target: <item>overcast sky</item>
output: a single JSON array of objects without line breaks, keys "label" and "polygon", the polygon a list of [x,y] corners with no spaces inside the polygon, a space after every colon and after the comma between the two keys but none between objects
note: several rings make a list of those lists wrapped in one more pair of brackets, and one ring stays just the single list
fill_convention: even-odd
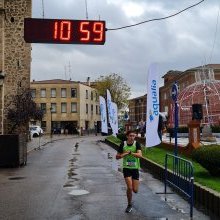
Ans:
[{"label": "overcast sky", "polygon": [[[153,22],[130,28],[114,31],[107,31],[105,45],[76,45],[40,44],[32,44],[32,79],[39,80],[60,78],[65,80],[65,65],[66,67],[66,78],[78,81],[86,81],[87,76],[93,80],[97,79],[100,75],[106,75],[112,73],[120,74],[127,82],[130,86],[132,90],[132,97],[140,96],[146,93],[146,83],[148,68],[150,63],[157,62],[160,77],[170,70],[183,70],[209,63],[220,63],[220,22],[219,20],[215,44],[211,60],[210,58],[213,45],[220,4],[219,0],[206,0],[201,4],[177,16],[166,20]],[[92,20],[98,19],[105,20],[107,28],[113,28],[136,23],[149,19],[167,16],[185,8],[199,1],[200,0],[180,0],[176,1],[172,0],[87,0],[88,8],[88,17]],[[85,0],[44,0],[44,8],[45,18],[86,19]],[[33,17],[38,18],[42,18],[42,0],[33,0]]]}]

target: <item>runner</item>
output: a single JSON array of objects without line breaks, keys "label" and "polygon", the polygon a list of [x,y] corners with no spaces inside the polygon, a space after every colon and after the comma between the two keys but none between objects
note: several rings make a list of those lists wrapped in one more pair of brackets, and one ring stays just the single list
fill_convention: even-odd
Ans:
[{"label": "runner", "polygon": [[116,154],[116,159],[119,159],[123,158],[123,172],[125,180],[127,187],[127,195],[128,205],[125,211],[125,212],[130,213],[132,210],[132,191],[137,194],[139,185],[139,179],[140,159],[142,156],[141,147],[139,143],[135,141],[136,134],[135,131],[129,131],[126,133],[127,139],[127,141],[122,142],[119,148],[117,155]]}]

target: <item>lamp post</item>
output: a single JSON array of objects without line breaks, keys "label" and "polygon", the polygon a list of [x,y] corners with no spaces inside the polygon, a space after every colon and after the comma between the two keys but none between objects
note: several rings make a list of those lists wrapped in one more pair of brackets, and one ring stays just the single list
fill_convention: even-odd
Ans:
[{"label": "lamp post", "polygon": [[52,127],[52,115],[53,109],[54,108],[50,107],[51,118],[50,122],[51,120],[51,129],[50,136],[52,140],[52,132],[53,134]]},{"label": "lamp post", "polygon": [[175,140],[174,155],[177,156],[178,156],[178,149],[177,140],[178,124],[178,106],[177,102],[178,96],[178,87],[177,82],[175,82],[172,87],[172,98],[174,102],[175,106],[175,114],[174,112],[175,123],[174,132],[175,136]]}]

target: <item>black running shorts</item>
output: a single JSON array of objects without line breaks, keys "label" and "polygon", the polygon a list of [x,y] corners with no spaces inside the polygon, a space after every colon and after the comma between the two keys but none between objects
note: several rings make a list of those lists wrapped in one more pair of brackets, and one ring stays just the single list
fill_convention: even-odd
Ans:
[{"label": "black running shorts", "polygon": [[139,169],[135,169],[123,168],[123,170],[124,178],[128,177],[132,177],[132,179],[139,180]]}]

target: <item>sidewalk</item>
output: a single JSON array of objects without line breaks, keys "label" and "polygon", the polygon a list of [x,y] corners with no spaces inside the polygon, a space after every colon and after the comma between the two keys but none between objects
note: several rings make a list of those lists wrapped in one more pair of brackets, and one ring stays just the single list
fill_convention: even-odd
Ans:
[{"label": "sidewalk", "polygon": [[[189,142],[189,138],[187,137],[178,137],[178,145],[186,146]],[[220,138],[216,138],[216,142],[211,142],[201,141],[202,146],[203,145],[207,145],[216,144],[220,145]],[[168,143],[170,143],[170,140],[169,135],[165,134],[162,137],[162,141]],[[175,141],[175,138],[172,138],[171,140],[171,144],[172,142],[174,145]]]}]

